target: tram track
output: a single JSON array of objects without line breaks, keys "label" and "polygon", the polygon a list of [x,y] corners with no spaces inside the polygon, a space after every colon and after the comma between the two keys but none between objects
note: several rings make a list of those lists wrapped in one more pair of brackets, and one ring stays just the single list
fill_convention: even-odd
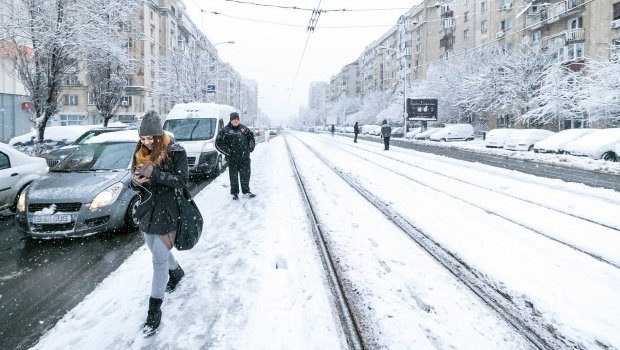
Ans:
[{"label": "tram track", "polygon": [[344,284],[338,273],[333,259],[329,251],[315,208],[308,195],[308,191],[300,174],[293,156],[286,140],[286,145],[295,178],[301,193],[303,202],[306,208],[311,225],[314,238],[324,270],[327,276],[328,284],[334,298],[334,304],[342,326],[348,347],[352,350],[363,350],[368,349],[365,343],[359,323],[355,316],[351,306],[351,302],[346,294]]},{"label": "tram track", "polygon": [[325,157],[313,149],[302,140],[296,137],[298,141],[324,164],[361,195],[388,219],[392,222],[450,272],[488,306],[505,320],[518,332],[534,346],[539,349],[578,349],[583,347],[558,333],[555,328],[542,317],[540,312],[536,310],[533,303],[527,300],[522,296],[514,296],[500,283],[494,281],[478,271],[423,232],[396,211],[392,210],[390,205],[368,191],[349,175],[341,171]]},{"label": "tram track", "polygon": [[[620,264],[606,257],[574,244],[548,234],[524,221],[521,221],[507,216],[489,206],[483,206],[435,186],[428,181],[422,181],[402,172],[385,167],[385,164],[381,164],[368,158],[347,150],[342,151],[389,171],[400,176],[457,200],[484,211],[490,214],[524,228],[534,233],[586,255],[620,270]],[[619,228],[613,225],[603,224],[588,218],[555,208],[524,198],[506,193],[499,192],[491,188],[471,182],[424,167],[400,159],[396,159],[390,156],[377,153],[360,148],[354,147],[355,149],[367,152],[375,156],[383,157],[432,174],[435,176],[439,176],[490,192],[496,195],[501,195],[531,205],[579,220],[614,231],[620,231]]]}]

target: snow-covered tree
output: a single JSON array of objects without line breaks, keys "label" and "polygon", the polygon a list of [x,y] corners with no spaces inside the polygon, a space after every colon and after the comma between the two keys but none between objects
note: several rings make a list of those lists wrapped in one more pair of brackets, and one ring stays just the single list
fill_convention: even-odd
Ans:
[{"label": "snow-covered tree", "polygon": [[4,22],[0,28],[0,38],[9,43],[10,51],[8,57],[11,63],[11,70],[25,87],[31,99],[31,106],[29,110],[29,117],[33,126],[37,131],[37,153],[44,139],[45,126],[50,117],[59,112],[62,81],[67,77],[76,73],[80,61],[87,57],[89,53],[97,50],[101,52],[114,53],[112,46],[118,45],[116,30],[110,30],[110,26],[118,26],[119,22],[128,23],[131,15],[129,0],[0,0],[0,11],[4,16]]},{"label": "snow-covered tree", "polygon": [[217,62],[218,58],[213,56],[201,43],[190,44],[185,50],[169,51],[159,59],[159,69],[160,78],[154,92],[154,95],[163,98],[168,99],[174,102],[208,102],[211,94],[207,92],[207,85],[212,84],[217,84],[216,78]]},{"label": "snow-covered tree", "polygon": [[588,112],[588,118],[591,123],[598,123],[604,125],[613,124],[617,125],[620,120],[620,59],[608,60],[604,59],[590,60],[589,59],[583,85],[581,91],[585,94],[579,101],[579,106]]},{"label": "snow-covered tree", "polygon": [[93,27],[93,32],[98,29],[97,35],[104,29],[107,37],[114,40],[109,45],[98,50],[90,50],[86,55],[86,71],[91,101],[100,113],[103,119],[103,123],[106,127],[110,119],[115,115],[122,97],[126,81],[125,76],[130,74],[134,68],[135,62],[130,56],[131,43],[135,41],[138,36],[138,31],[132,25],[126,13],[137,13],[139,1],[126,1],[126,7],[122,15],[118,13],[123,8],[111,7],[108,2],[95,3],[93,13],[99,13],[99,16],[94,16],[99,22],[90,21],[89,25]]},{"label": "snow-covered tree", "polygon": [[584,97],[581,88],[582,74],[572,69],[571,66],[559,61],[549,62],[538,77],[538,82],[532,96],[528,110],[516,119],[516,120],[525,124],[533,124],[537,125],[552,124],[557,124],[558,129],[561,128],[563,120],[573,118],[584,118],[584,111],[579,106],[579,100]]}]

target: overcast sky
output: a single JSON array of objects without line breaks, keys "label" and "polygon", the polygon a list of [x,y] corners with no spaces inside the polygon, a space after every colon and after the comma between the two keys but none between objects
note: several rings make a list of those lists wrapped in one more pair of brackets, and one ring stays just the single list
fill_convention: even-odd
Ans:
[{"label": "overcast sky", "polygon": [[[243,76],[256,81],[259,87],[259,108],[270,116],[272,121],[287,119],[297,113],[300,105],[307,106],[309,83],[313,81],[329,81],[330,77],[338,73],[343,66],[356,60],[366,47],[385,33],[397,22],[398,17],[420,1],[416,0],[332,0],[328,1],[312,0],[185,0],[188,12],[195,24],[201,28],[211,42],[216,43],[233,40],[236,44],[222,44],[217,46],[220,58],[229,63]],[[312,14],[313,7],[328,11],[320,14],[314,31],[309,35],[307,30]],[[296,10],[277,6],[303,8]],[[349,11],[329,11],[343,8]]]}]

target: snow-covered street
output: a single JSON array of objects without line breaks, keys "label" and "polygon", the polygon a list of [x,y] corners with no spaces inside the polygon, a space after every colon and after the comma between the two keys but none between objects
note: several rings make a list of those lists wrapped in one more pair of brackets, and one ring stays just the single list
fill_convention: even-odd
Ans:
[{"label": "snow-covered street", "polygon": [[350,138],[308,133],[288,132],[256,147],[252,157],[252,191],[259,195],[253,199],[231,200],[226,172],[195,197],[206,221],[202,240],[193,250],[174,253],[187,274],[175,292],[165,296],[161,329],[154,337],[142,338],[141,329],[146,313],[151,276],[150,254],[144,245],[41,339],[34,349],[329,349],[346,348],[342,327],[334,310],[306,211],[289,158],[287,142],[328,242],[328,246],[353,301],[352,307],[363,326],[366,346],[373,349],[534,349],[529,341],[344,180],[348,179],[383,202],[387,210],[402,217],[465,264],[524,314],[534,314],[549,333],[557,335],[557,344],[589,349],[620,348],[620,276],[619,193],[515,172],[393,147],[386,153],[380,144],[361,141],[355,145]]}]

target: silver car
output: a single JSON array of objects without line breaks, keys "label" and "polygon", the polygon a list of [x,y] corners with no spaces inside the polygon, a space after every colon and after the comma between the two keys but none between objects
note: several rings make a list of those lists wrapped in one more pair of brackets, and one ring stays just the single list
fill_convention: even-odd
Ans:
[{"label": "silver car", "polygon": [[64,159],[47,174],[34,181],[20,197],[18,201],[16,216],[17,227],[27,236],[37,238],[45,238],[79,236],[86,236],[101,232],[118,229],[124,226],[131,228],[138,227],[134,215],[139,199],[136,192],[129,188],[130,174],[129,170],[132,157],[138,138],[136,129],[116,132],[106,133],[92,138],[80,146]]}]

